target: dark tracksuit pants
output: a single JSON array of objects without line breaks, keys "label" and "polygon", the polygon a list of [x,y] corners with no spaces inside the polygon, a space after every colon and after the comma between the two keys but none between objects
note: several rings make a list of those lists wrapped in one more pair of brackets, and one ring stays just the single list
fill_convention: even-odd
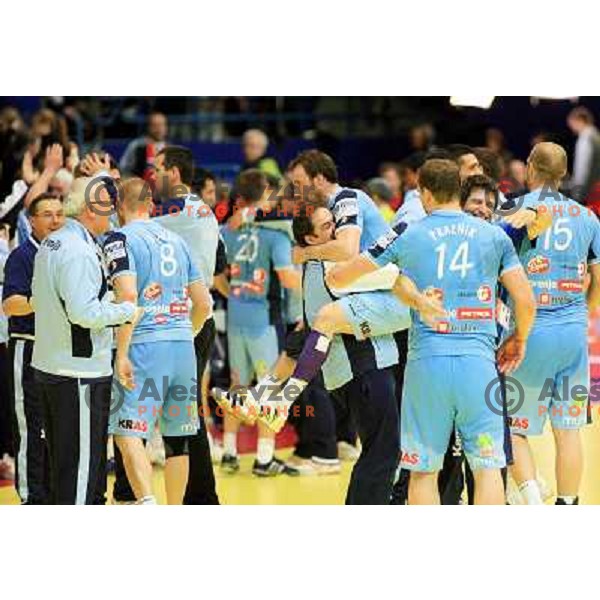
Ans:
[{"label": "dark tracksuit pants", "polygon": [[50,477],[50,504],[104,504],[106,489],[106,453],[108,422],[111,398],[111,389],[112,377],[86,379],[50,375],[36,371],[36,378],[40,386],[44,411],[45,433],[49,451]]},{"label": "dark tracksuit pants", "polygon": [[[185,436],[189,455],[189,476],[183,503],[187,505],[214,505],[219,504],[207,433],[204,420],[200,417],[198,432],[192,436]],[[194,340],[197,364],[197,377],[198,389],[200,394],[202,376],[209,360],[216,333],[214,319],[209,318]],[[113,491],[114,498],[118,501],[126,502],[135,500],[135,496],[128,481],[124,467],[121,453],[115,445],[115,485]]]},{"label": "dark tracksuit pants", "polygon": [[[337,460],[337,446],[335,412],[329,393],[325,389],[320,371],[318,376],[311,382],[290,409],[290,421],[295,428],[298,435],[298,440],[294,454],[302,458],[309,459],[314,457],[329,460]],[[297,409],[298,417],[294,416]]]},{"label": "dark tracksuit pants", "polygon": [[[399,416],[401,419],[401,410],[404,381],[404,376],[408,351],[408,329],[394,333],[394,338],[398,348],[399,360],[398,364],[394,368],[396,380],[396,396]],[[402,505],[407,504],[408,498],[408,488],[410,471],[403,468],[399,468],[396,474],[390,504],[397,505]],[[400,439],[400,447],[402,441]]]},{"label": "dark tracksuit pants", "polygon": [[11,407],[12,403],[9,385],[9,375],[11,368],[7,345],[0,342],[0,461],[5,453],[10,456],[14,456],[14,448],[12,428],[12,412]]},{"label": "dark tracksuit pants", "polygon": [[22,502],[29,504],[45,504],[49,501],[48,453],[44,429],[44,413],[40,388],[35,378],[35,373],[31,363],[34,340],[15,337],[10,339],[9,344],[10,362],[11,366],[9,378],[15,456],[16,475],[15,486]]},{"label": "dark tracksuit pants", "polygon": [[347,403],[357,428],[362,447],[360,456],[353,468],[346,498],[346,504],[389,504],[394,476],[398,462],[399,446],[399,424],[398,409],[395,394],[395,382],[393,368],[373,370],[357,377],[332,393],[337,399]]}]

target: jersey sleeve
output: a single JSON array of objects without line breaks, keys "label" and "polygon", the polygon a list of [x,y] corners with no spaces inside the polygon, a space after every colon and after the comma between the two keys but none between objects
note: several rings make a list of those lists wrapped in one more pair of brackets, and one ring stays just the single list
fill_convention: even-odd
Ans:
[{"label": "jersey sleeve", "polygon": [[499,276],[501,276],[508,271],[521,266],[521,263],[519,259],[513,243],[507,234],[500,228],[495,228],[496,238],[496,245],[499,261]]},{"label": "jersey sleeve", "polygon": [[337,233],[338,232],[349,226],[359,227],[362,231],[363,225],[363,215],[359,205],[359,201],[357,196],[352,197],[345,197],[336,201],[331,210],[333,215]]},{"label": "jersey sleeve", "polygon": [[126,234],[120,231],[113,231],[108,234],[103,246],[104,255],[108,270],[108,274],[112,279],[123,275],[133,275],[136,273],[134,256],[131,250],[131,240],[128,240]]},{"label": "jersey sleeve", "polygon": [[182,249],[187,265],[187,272],[188,284],[196,282],[206,283],[199,269],[194,262],[187,244],[182,240]]},{"label": "jersey sleeve", "polygon": [[383,267],[389,263],[394,263],[401,269],[401,264],[404,259],[403,255],[405,251],[404,237],[404,233],[408,227],[406,223],[400,222],[388,233],[382,236],[370,247],[363,253],[366,256],[379,267]]},{"label": "jersey sleeve", "polygon": [[588,265],[592,265],[600,263],[600,221],[595,216],[590,218],[592,225],[592,236],[588,253]]},{"label": "jersey sleeve", "polygon": [[292,246],[291,242],[287,236],[281,233],[279,233],[274,236],[271,246],[271,258],[274,269],[278,270],[279,269],[291,268],[293,264],[291,254]]},{"label": "jersey sleeve", "polygon": [[31,296],[31,273],[21,253],[17,251],[13,251],[7,258],[4,268],[4,284],[2,290],[2,299],[3,301],[15,295],[27,297]]}]

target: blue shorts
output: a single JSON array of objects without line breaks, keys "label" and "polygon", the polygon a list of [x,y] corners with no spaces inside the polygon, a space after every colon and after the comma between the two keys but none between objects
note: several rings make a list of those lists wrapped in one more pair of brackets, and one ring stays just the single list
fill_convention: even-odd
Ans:
[{"label": "blue shorts", "polygon": [[441,470],[453,428],[459,432],[465,455],[472,469],[499,469],[506,465],[504,446],[505,436],[505,421],[502,412],[489,409],[485,399],[487,386],[498,378],[495,362],[479,356],[433,356],[426,358],[408,360],[406,367],[401,412],[401,467],[420,472],[433,472]]},{"label": "blue shorts", "polygon": [[399,301],[393,293],[385,291],[378,292],[368,292],[348,295],[338,300],[348,321],[351,325],[355,336],[359,340],[363,340],[369,337],[374,337],[393,333],[410,327],[411,322],[410,309]]},{"label": "blue shorts", "polygon": [[229,358],[232,380],[236,385],[249,386],[254,376],[260,378],[267,374],[278,358],[279,350],[277,333],[274,326],[258,329],[229,327],[227,334]]},{"label": "blue shorts", "polygon": [[548,417],[554,429],[579,429],[588,423],[588,398],[590,387],[587,328],[584,324],[574,323],[535,327],[528,340],[525,358],[519,369],[511,375],[521,386],[519,404],[511,414],[511,430],[513,434],[527,435],[538,435],[542,433]]},{"label": "blue shorts", "polygon": [[127,390],[113,381],[113,407],[109,419],[109,434],[149,439],[158,420],[162,435],[171,436],[194,435],[198,430],[198,408],[197,403],[198,387],[194,346],[192,341],[154,341],[154,342],[131,344],[129,357],[133,365],[135,386],[134,390]]}]

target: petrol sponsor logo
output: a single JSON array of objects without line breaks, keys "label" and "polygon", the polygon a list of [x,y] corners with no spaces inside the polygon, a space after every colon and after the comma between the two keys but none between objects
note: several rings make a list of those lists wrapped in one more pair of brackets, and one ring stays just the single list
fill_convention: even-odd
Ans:
[{"label": "petrol sponsor logo", "polygon": [[401,455],[401,464],[414,466],[420,463],[420,457],[418,453],[414,453],[402,452]]},{"label": "petrol sponsor logo", "polygon": [[118,428],[121,429],[145,433],[148,431],[148,425],[146,421],[141,420],[123,419],[119,419],[118,424]]},{"label": "petrol sponsor logo", "polygon": [[154,320],[155,324],[160,325],[164,325],[168,322],[168,318],[166,315],[162,314],[158,314],[154,316]]},{"label": "petrol sponsor logo", "polygon": [[494,320],[494,313],[493,308],[479,308],[464,307],[456,309],[456,318],[459,320]]},{"label": "petrol sponsor logo", "polygon": [[550,268],[550,260],[546,257],[538,255],[530,259],[527,264],[527,272],[530,274],[543,274],[549,272]]},{"label": "petrol sponsor logo", "polygon": [[564,292],[579,293],[583,291],[583,282],[579,280],[575,280],[571,279],[572,280],[559,280],[557,284],[558,289]]},{"label": "petrol sponsor logo", "polygon": [[491,302],[493,297],[492,288],[488,285],[483,285],[478,288],[477,293],[477,297],[480,302],[487,303]]},{"label": "petrol sponsor logo", "polygon": [[146,300],[150,301],[154,301],[158,299],[162,294],[163,289],[161,284],[157,282],[151,282],[143,291],[143,296]]},{"label": "petrol sponsor logo", "polygon": [[169,306],[169,313],[172,315],[187,315],[189,312],[189,308],[187,302],[172,302]]}]

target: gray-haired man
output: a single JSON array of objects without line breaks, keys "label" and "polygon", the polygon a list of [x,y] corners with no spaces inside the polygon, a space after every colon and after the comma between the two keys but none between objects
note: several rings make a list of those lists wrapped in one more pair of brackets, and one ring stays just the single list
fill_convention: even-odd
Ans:
[{"label": "gray-haired man", "polygon": [[133,321],[137,314],[136,306],[128,302],[114,304],[107,297],[107,282],[101,253],[95,238],[108,230],[111,201],[107,189],[100,183],[83,177],[76,181],[65,203],[66,222],[63,228],[47,237],[41,245],[35,260],[32,289],[36,329],[39,333],[34,348],[32,362],[42,389],[45,417],[45,428],[50,454],[50,474],[51,504],[89,504],[102,502],[106,486],[105,457],[112,371],[111,363],[112,327]]}]

